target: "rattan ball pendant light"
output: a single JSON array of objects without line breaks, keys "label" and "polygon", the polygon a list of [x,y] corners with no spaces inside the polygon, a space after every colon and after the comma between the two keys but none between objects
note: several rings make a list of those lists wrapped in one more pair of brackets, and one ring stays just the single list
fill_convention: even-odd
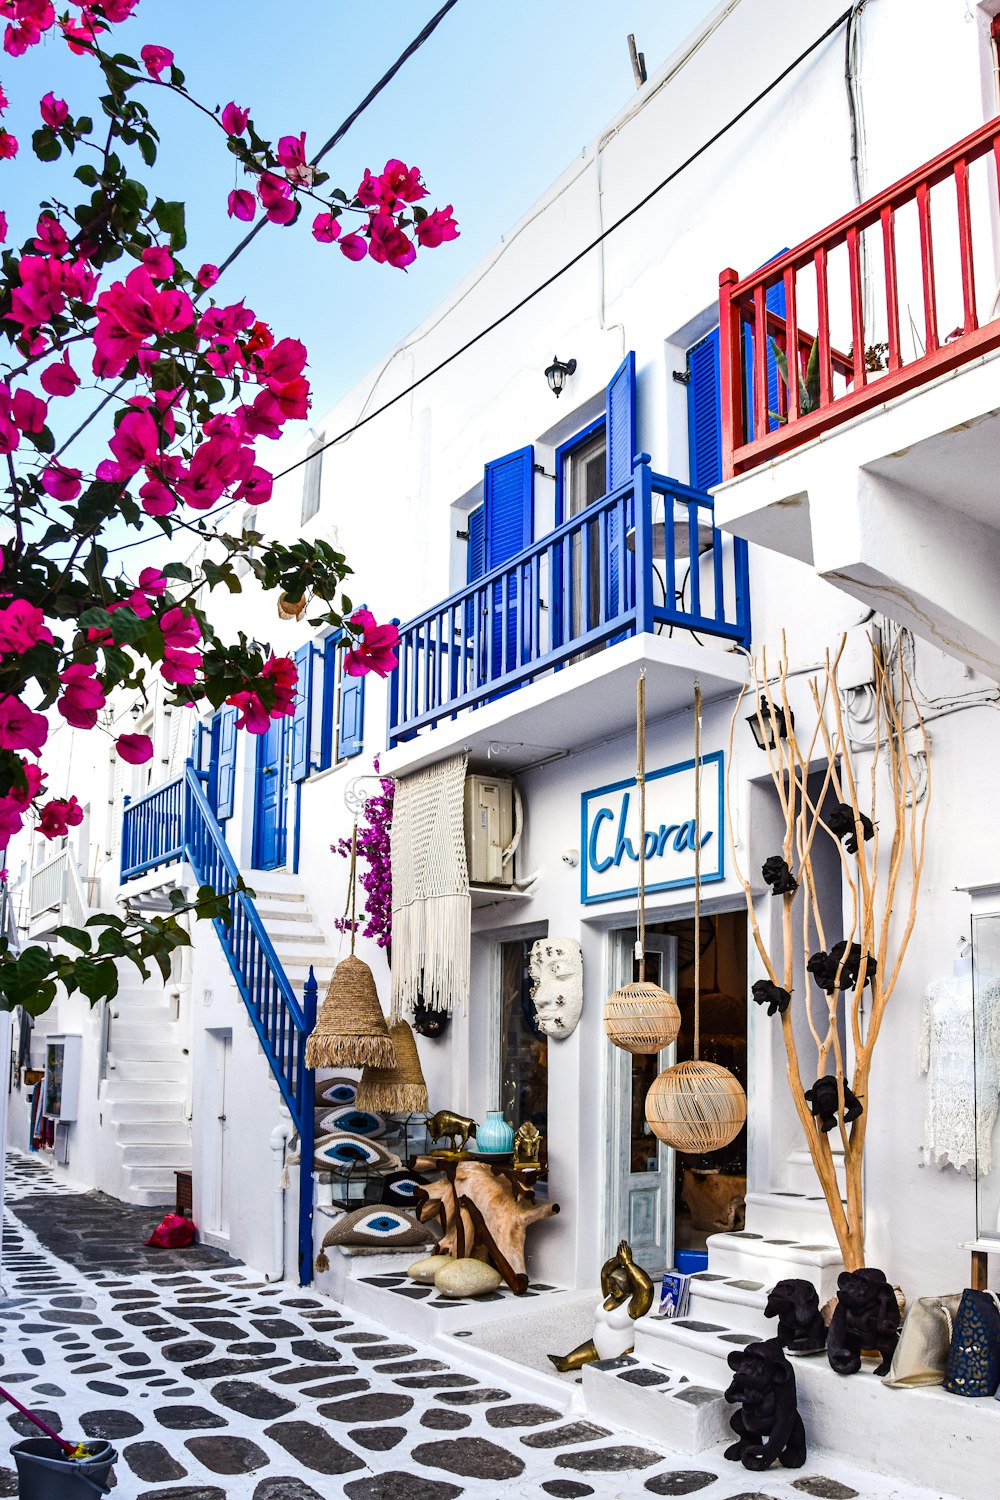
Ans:
[{"label": "rattan ball pendant light", "polygon": [[389,1027],[380,1005],[374,978],[370,967],[355,956],[356,908],[356,845],[357,827],[355,823],[352,845],[348,902],[351,936],[351,954],[336,966],[314,1029],[307,1040],[305,1060],[307,1068],[330,1067],[367,1067],[394,1068],[397,1062],[396,1048],[390,1036]]},{"label": "rattan ball pendant light", "polygon": [[685,1153],[700,1154],[720,1149],[734,1140],[747,1118],[747,1100],[742,1086],[730,1071],[716,1064],[700,1060],[700,872],[701,830],[701,735],[702,693],[695,682],[695,903],[694,926],[694,1021],[693,1058],[668,1067],[654,1081],[646,1096],[645,1115],[652,1132],[667,1145]]},{"label": "rattan ball pendant light", "polygon": [[639,795],[639,826],[638,937],[635,950],[639,965],[639,978],[615,991],[606,1002],[604,1020],[605,1032],[614,1045],[633,1054],[656,1054],[676,1039],[680,1026],[680,1013],[674,997],[657,985],[646,981],[644,948],[645,932],[645,673],[642,669],[637,684],[637,765],[636,778]]}]

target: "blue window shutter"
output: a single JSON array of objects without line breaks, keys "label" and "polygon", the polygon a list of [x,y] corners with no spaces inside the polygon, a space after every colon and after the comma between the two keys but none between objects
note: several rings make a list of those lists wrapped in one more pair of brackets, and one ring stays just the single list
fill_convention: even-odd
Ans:
[{"label": "blue window shutter", "polygon": [[719,330],[717,326],[708,336],[687,352],[688,381],[687,390],[689,446],[689,482],[692,487],[705,492],[722,481]]},{"label": "blue window shutter", "polygon": [[467,546],[467,583],[472,583],[482,576],[486,569],[485,559],[486,555],[485,542],[485,505],[481,505],[469,514],[468,521],[469,540]]},{"label": "blue window shutter", "polygon": [[322,657],[322,703],[320,745],[318,769],[325,770],[334,764],[335,757],[336,713],[338,658],[342,636],[340,631],[325,637],[321,643]]},{"label": "blue window shutter", "polygon": [[[534,449],[529,446],[486,464],[484,479],[485,565],[487,572],[510,560],[530,544],[533,532],[533,499]],[[518,651],[517,630],[516,583],[512,583],[508,596],[506,629],[503,622],[504,602],[503,584],[499,582],[493,586],[493,659],[491,676],[496,677],[518,665],[522,653]]]},{"label": "blue window shutter", "polygon": [[220,822],[232,817],[234,809],[237,732],[236,727],[237,711],[235,707],[225,707],[218,713],[218,755],[216,773],[216,816]]},{"label": "blue window shutter", "polygon": [[312,712],[312,667],[313,655],[311,643],[307,643],[296,650],[294,658],[298,674],[291,731],[291,781],[300,782],[308,776],[310,767],[310,732]]},{"label": "blue window shutter", "polygon": [[635,385],[635,354],[630,352],[608,384],[606,394],[607,448],[607,489],[609,493],[630,479],[637,446],[636,434]]},{"label": "blue window shutter", "polygon": [[342,670],[340,693],[340,711],[338,731],[338,758],[343,759],[359,754],[363,747],[363,729],[365,677],[352,677]]}]

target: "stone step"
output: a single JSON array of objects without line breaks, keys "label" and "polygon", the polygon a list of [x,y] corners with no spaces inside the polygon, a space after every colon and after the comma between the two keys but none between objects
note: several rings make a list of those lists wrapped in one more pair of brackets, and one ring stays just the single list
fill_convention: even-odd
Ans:
[{"label": "stone step", "polygon": [[654,1441],[660,1447],[691,1456],[733,1437],[729,1422],[733,1409],[724,1399],[723,1388],[686,1379],[634,1354],[584,1367],[582,1389],[587,1415],[599,1423],[622,1428]]},{"label": "stone step", "polygon": [[148,1186],[134,1186],[130,1183],[126,1184],[127,1201],[134,1206],[172,1208],[176,1200],[176,1182],[171,1173],[169,1182],[165,1176],[160,1185]]},{"label": "stone step", "polygon": [[152,1099],[146,1096],[122,1098],[107,1101],[107,1114],[112,1124],[120,1126],[134,1122],[188,1123],[184,1115],[184,1097],[179,1091],[177,1097],[172,1099]]},{"label": "stone step", "polygon": [[[158,1063],[169,1064],[175,1071],[183,1066],[184,1055],[179,1044],[175,1040],[134,1039],[121,1036],[115,1027],[110,1040],[110,1051],[114,1059],[115,1068],[120,1068],[124,1062],[137,1063]],[[163,1076],[154,1074],[149,1076]]]},{"label": "stone step", "polygon": [[131,1018],[127,1013],[120,1019],[113,1017],[112,1037],[115,1044],[129,1043],[140,1044],[160,1044],[171,1041],[176,1023],[171,1019],[146,1021],[144,1012],[142,1021]]},{"label": "stone step", "polygon": [[[789,1152],[781,1172],[781,1189],[809,1196],[821,1195],[821,1188],[809,1152],[805,1147]],[[838,1183],[842,1195],[846,1195],[846,1181],[843,1152],[840,1141],[832,1138],[831,1144]]]},{"label": "stone step", "polygon": [[115,1057],[114,1072],[119,1080],[126,1081],[132,1086],[129,1091],[131,1097],[135,1094],[134,1084],[138,1081],[146,1082],[173,1083],[183,1090],[184,1060],[179,1055],[168,1060],[143,1060],[126,1057]]},{"label": "stone step", "polygon": [[[141,1079],[141,1100],[146,1102],[175,1103],[180,1107],[185,1103],[187,1092],[184,1080],[180,1077],[156,1078]],[[103,1097],[110,1107],[121,1102],[133,1103],[139,1096],[136,1079],[125,1076],[111,1074],[103,1084]],[[137,1065],[126,1063],[126,1069]]]},{"label": "stone step", "polygon": [[[176,1181],[173,1168],[160,1165],[132,1165],[125,1167],[126,1183],[130,1194],[136,1190],[153,1190],[164,1195],[148,1201],[163,1202],[174,1202],[176,1193]],[[178,1160],[176,1164],[177,1170],[184,1170],[191,1165]]]},{"label": "stone step", "polygon": [[312,950],[322,950],[325,946],[325,936],[314,922],[303,923],[297,931],[291,928],[291,924],[280,924],[270,921],[267,924],[268,936],[276,950],[280,952],[284,949],[293,947],[298,951],[301,945],[306,945]]},{"label": "stone step", "polygon": [[780,1189],[774,1189],[766,1193],[747,1193],[746,1198],[746,1229],[758,1234],[812,1242],[817,1239],[832,1240],[834,1236],[828,1206],[822,1194],[804,1195]]},{"label": "stone step", "polygon": [[707,1271],[692,1275],[687,1317],[699,1321],[723,1323],[763,1338],[774,1336],[777,1320],[765,1318],[764,1313],[769,1287],[757,1279],[727,1278],[717,1272]]},{"label": "stone step", "polygon": [[837,1292],[837,1277],[843,1268],[840,1251],[831,1234],[806,1242],[777,1237],[766,1237],[747,1230],[738,1232],[716,1234],[708,1237],[709,1270],[734,1279],[759,1280],[769,1285],[784,1278],[801,1278],[814,1282],[822,1304]]},{"label": "stone step", "polygon": [[299,876],[275,871],[264,871],[246,870],[242,872],[246,884],[255,891],[257,900],[273,899],[290,900],[304,903],[306,899]]},{"label": "stone step", "polygon": [[636,1358],[649,1361],[695,1383],[723,1389],[728,1380],[727,1356],[760,1339],[757,1332],[720,1318],[713,1321],[688,1316],[680,1320],[660,1317],[651,1313],[635,1322],[635,1352]]},{"label": "stone step", "polygon": [[167,1120],[148,1119],[144,1120],[135,1119],[128,1121],[114,1121],[117,1142],[123,1147],[150,1146],[160,1150],[177,1146],[189,1147],[191,1143],[191,1132],[189,1123],[185,1119]]},{"label": "stone step", "polygon": [[163,1144],[126,1144],[121,1146],[122,1162],[126,1168],[160,1168],[166,1170],[191,1168],[192,1152],[190,1143],[172,1144],[168,1142]]}]

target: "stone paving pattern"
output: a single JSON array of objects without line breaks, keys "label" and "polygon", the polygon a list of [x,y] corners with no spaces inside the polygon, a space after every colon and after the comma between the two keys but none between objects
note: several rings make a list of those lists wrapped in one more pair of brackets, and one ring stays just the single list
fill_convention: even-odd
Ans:
[{"label": "stone paving pattern", "polygon": [[[0,1380],[58,1431],[113,1441],[119,1455],[113,1494],[125,1500],[392,1500],[525,1500],[694,1495],[719,1500],[932,1500],[932,1496],[822,1457],[794,1475],[781,1470],[755,1476],[721,1458],[721,1449],[694,1459],[670,1454],[627,1432],[613,1431],[488,1380],[288,1282],[269,1285],[220,1252],[198,1245],[184,1251],[157,1251],[141,1245],[160,1214],[124,1206],[98,1193],[74,1193],[33,1157],[8,1155],[7,1218],[3,1241],[2,1364]],[[17,1495],[16,1476],[0,1457],[0,1497]],[[9,1410],[10,1442],[34,1433],[26,1419]]]}]

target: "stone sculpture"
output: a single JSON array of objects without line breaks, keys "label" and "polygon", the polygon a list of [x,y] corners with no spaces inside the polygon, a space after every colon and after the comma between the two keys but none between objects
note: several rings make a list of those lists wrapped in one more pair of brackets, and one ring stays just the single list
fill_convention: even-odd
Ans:
[{"label": "stone sculpture", "polygon": [[581,944],[574,939],[540,939],[533,944],[529,962],[529,972],[537,1025],[547,1035],[556,1039],[568,1037],[575,1029],[581,1016],[583,999],[583,973]]}]

